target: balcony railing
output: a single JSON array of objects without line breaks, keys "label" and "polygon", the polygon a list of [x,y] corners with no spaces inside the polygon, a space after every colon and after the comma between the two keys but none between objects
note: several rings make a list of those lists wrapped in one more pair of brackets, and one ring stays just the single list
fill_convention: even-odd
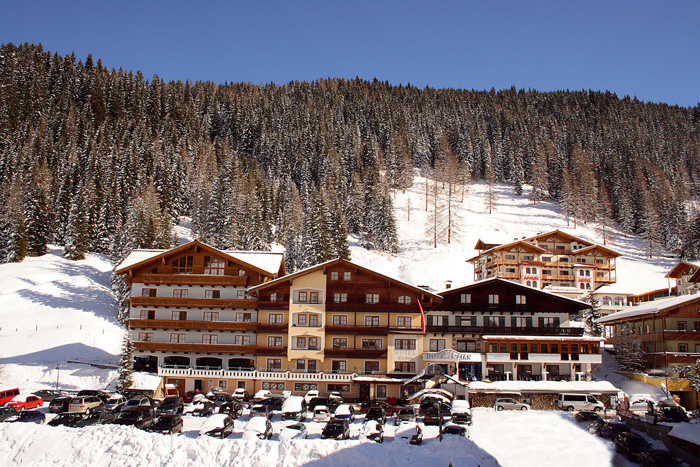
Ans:
[{"label": "balcony railing", "polygon": [[287,300],[274,301],[264,300],[258,300],[258,309],[263,310],[274,310],[287,309],[289,306],[289,301]]},{"label": "balcony railing", "polygon": [[232,354],[253,354],[255,350],[255,346],[251,345],[215,344],[185,343],[174,343],[152,342],[134,341],[134,346],[137,351],[155,351],[179,353],[209,353]]},{"label": "balcony railing", "polygon": [[[340,311],[355,312],[390,312],[405,313],[409,314],[414,313],[419,313],[418,302],[414,302],[409,305],[394,303],[388,303],[381,301],[378,303],[364,303],[364,297],[351,300],[349,296],[348,302],[340,303],[331,303],[330,301],[326,303],[326,311],[332,311],[336,312]],[[428,302],[423,301],[422,305],[425,310],[433,306]],[[329,297],[332,297],[330,290]]]},{"label": "balcony railing", "polygon": [[256,330],[258,332],[285,332],[288,328],[288,324],[278,324],[262,323],[258,323]]},{"label": "balcony railing", "polygon": [[225,276],[182,274],[144,274],[142,280],[144,284],[171,285],[185,284],[189,285],[236,286],[247,286],[248,276]]},{"label": "balcony railing", "polygon": [[351,348],[347,349],[338,349],[326,348],[324,351],[324,357],[336,357],[359,358],[379,358],[386,357],[387,353],[387,349],[355,349]]},{"label": "balcony railing", "polygon": [[427,325],[426,328],[428,332],[439,333],[465,333],[476,334],[515,335],[549,335],[572,336],[582,336],[584,329],[580,328],[544,327],[515,327],[485,326]]},{"label": "balcony railing", "polygon": [[237,299],[214,299],[192,298],[160,297],[131,297],[131,306],[156,307],[187,308],[232,308],[255,309],[257,304],[256,300]]},{"label": "balcony railing", "polygon": [[298,372],[287,370],[270,370],[263,368],[256,370],[241,370],[213,369],[209,370],[192,368],[174,368],[158,367],[158,376],[173,377],[192,377],[226,379],[240,379],[257,380],[261,379],[274,380],[314,381],[345,382],[352,381],[359,373],[317,372]]},{"label": "balcony railing", "polygon": [[389,331],[389,326],[375,326],[353,325],[326,325],[325,330],[326,334],[339,334],[344,335],[348,334],[367,335],[386,335]]},{"label": "balcony railing", "polygon": [[288,352],[286,347],[275,347],[257,346],[255,349],[255,355],[266,356],[275,356],[284,355]]},{"label": "balcony railing", "polygon": [[130,319],[129,322],[130,329],[162,329],[185,330],[200,330],[223,331],[255,331],[258,323],[252,322],[211,321],[179,320]]}]

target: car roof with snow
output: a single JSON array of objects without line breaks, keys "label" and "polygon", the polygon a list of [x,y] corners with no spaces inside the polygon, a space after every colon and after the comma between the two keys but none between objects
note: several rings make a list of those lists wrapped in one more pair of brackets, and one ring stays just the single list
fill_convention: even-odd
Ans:
[{"label": "car roof with snow", "polygon": [[303,396],[291,396],[284,402],[282,408],[282,412],[301,412],[303,408],[304,398]]},{"label": "car roof with snow", "polygon": [[269,420],[265,417],[261,416],[257,416],[252,418],[251,418],[245,426],[245,431],[251,431],[264,432],[266,428],[266,422]]},{"label": "car roof with snow", "polygon": [[352,411],[352,407],[348,404],[341,404],[336,408],[335,413],[337,415],[350,415]]}]

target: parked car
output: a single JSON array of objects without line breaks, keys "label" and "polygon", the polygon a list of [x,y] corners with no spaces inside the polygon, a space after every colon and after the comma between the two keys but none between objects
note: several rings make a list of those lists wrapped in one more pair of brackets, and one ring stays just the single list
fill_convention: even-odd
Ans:
[{"label": "parked car", "polygon": [[320,422],[328,422],[331,418],[331,413],[328,408],[324,405],[319,405],[314,408],[313,413],[313,421]]},{"label": "parked car", "polygon": [[69,409],[70,402],[73,398],[69,396],[59,397],[53,399],[49,404],[49,413],[56,413],[67,412]]},{"label": "parked car", "polygon": [[378,401],[369,401],[361,403],[360,408],[360,413],[364,414],[368,412],[372,407],[380,407],[384,409],[386,415],[389,417],[393,415],[398,412],[401,407],[394,405],[386,403],[388,402]]},{"label": "parked car", "polygon": [[281,411],[285,401],[284,396],[274,394],[260,401],[259,403],[264,405],[270,408],[270,411]]},{"label": "parked car", "polygon": [[382,443],[384,438],[384,432],[383,425],[377,420],[369,420],[365,422],[360,430],[360,435],[366,438],[366,439],[374,441],[378,443]]},{"label": "parked car", "polygon": [[76,396],[70,400],[68,408],[68,412],[75,413],[91,413],[96,410],[102,409],[104,405],[104,401],[96,396]]},{"label": "parked car", "polygon": [[588,431],[593,434],[597,433],[599,427],[604,421],[605,420],[601,417],[600,419],[596,420],[592,420],[588,425]]},{"label": "parked car", "polygon": [[615,446],[616,452],[623,454],[631,461],[637,461],[639,453],[653,449],[652,448],[649,443],[640,435],[632,432],[622,432],[615,437]]},{"label": "parked car", "polygon": [[76,397],[87,396],[95,396],[97,397],[104,402],[105,402],[109,399],[111,395],[108,393],[104,391],[98,390],[80,390],[76,395]]},{"label": "parked car", "polygon": [[139,406],[150,407],[154,407],[153,400],[146,396],[138,396],[129,398],[121,410],[125,410],[130,408]]},{"label": "parked car", "polygon": [[602,418],[597,411],[585,411],[583,410],[576,413],[575,417],[578,422],[589,422],[596,420],[602,420]]},{"label": "parked car", "polygon": [[4,388],[0,389],[0,406],[1,406],[13,399],[16,396],[20,394],[19,388],[14,387]]},{"label": "parked car", "polygon": [[5,422],[19,422],[32,423],[43,424],[45,421],[45,414],[37,410],[28,410],[26,411],[20,411],[16,414],[6,419]]},{"label": "parked car", "polygon": [[262,404],[254,404],[250,410],[250,418],[261,416],[268,418],[272,418],[273,412],[269,405]]},{"label": "parked car", "polygon": [[346,440],[350,438],[350,429],[349,422],[346,420],[332,419],[327,422],[322,431],[321,436],[322,439],[327,439]]},{"label": "parked car", "polygon": [[17,414],[17,410],[13,407],[9,407],[3,406],[4,407],[0,407],[0,422]]},{"label": "parked car", "polygon": [[201,427],[199,432],[200,436],[205,435],[224,439],[234,431],[234,422],[227,414],[215,414],[208,418]]},{"label": "parked car", "polygon": [[307,404],[308,405],[309,405],[311,400],[316,397],[320,397],[319,391],[317,390],[310,390],[305,394],[304,398]]},{"label": "parked car", "polygon": [[425,413],[424,418],[424,425],[439,425],[446,420],[450,419],[451,415],[451,407],[447,404],[440,404],[438,408],[434,407],[428,408]]},{"label": "parked car", "polygon": [[186,404],[193,402],[195,396],[200,394],[199,391],[187,391],[183,397],[183,402]]},{"label": "parked car", "polygon": [[633,412],[647,413],[651,406],[652,412],[655,405],[653,398],[647,394],[637,394],[630,396],[628,409]]},{"label": "parked car", "polygon": [[396,414],[395,421],[395,425],[397,426],[404,422],[415,422],[417,417],[416,410],[412,407],[404,407],[400,409]]},{"label": "parked car", "polygon": [[222,404],[219,409],[219,413],[224,413],[228,415],[233,419],[238,419],[242,415],[243,411],[243,407],[241,403],[237,400],[233,400],[233,401]]},{"label": "parked car", "polygon": [[272,425],[269,419],[261,416],[257,416],[250,419],[244,428],[243,439],[271,439],[273,432]]},{"label": "parked car", "polygon": [[233,401],[235,399],[231,395],[224,393],[214,393],[216,394],[206,395],[207,399],[214,403],[218,408],[225,403]]},{"label": "parked car", "polygon": [[306,418],[307,404],[303,396],[291,396],[285,400],[281,409],[282,413],[282,420],[293,420],[302,421]]},{"label": "parked car", "polygon": [[83,414],[77,413],[60,413],[46,424],[52,426],[65,426],[72,427],[75,423],[83,419]]},{"label": "parked car", "polygon": [[457,424],[472,425],[472,416],[470,406],[468,401],[464,400],[455,400],[452,402],[451,413],[451,418],[452,422]]},{"label": "parked car", "polygon": [[247,401],[251,398],[250,397],[249,393],[243,388],[236,388],[231,396],[235,399],[242,401]]},{"label": "parked car", "polygon": [[349,404],[340,404],[336,409],[334,413],[334,418],[344,420],[346,420],[351,423],[355,418],[355,412],[353,406]]},{"label": "parked car", "polygon": [[18,410],[28,410],[43,406],[43,399],[37,395],[31,394],[19,394],[10,401],[6,403],[6,406],[13,407]]},{"label": "parked car", "polygon": [[494,404],[494,408],[499,411],[506,409],[511,410],[529,410],[530,408],[529,404],[519,402],[514,399],[510,398],[503,398],[501,399],[497,399]]},{"label": "parked car", "polygon": [[80,420],[76,421],[73,426],[76,427],[83,427],[87,426],[109,424],[114,423],[116,417],[113,412],[106,411],[102,411],[82,416]]},{"label": "parked car", "polygon": [[150,426],[146,428],[146,431],[168,434],[182,433],[183,429],[183,418],[179,415],[176,414],[172,415],[162,415],[156,418],[155,422]]},{"label": "parked car", "polygon": [[449,424],[442,427],[442,434],[461,436],[465,438],[469,437],[468,433],[468,429],[462,425],[453,424]]},{"label": "parked car", "polygon": [[258,391],[253,395],[253,400],[254,402],[258,402],[271,396],[272,394],[270,390],[266,389],[262,389]]},{"label": "parked car", "polygon": [[183,414],[187,415],[187,414],[195,416],[207,416],[213,414],[216,407],[213,403],[205,399],[200,399],[189,404],[184,407]]},{"label": "parked car", "polygon": [[119,412],[127,403],[127,398],[120,394],[113,394],[106,402],[104,408],[107,411],[115,413]]},{"label": "parked car", "polygon": [[416,423],[407,422],[403,422],[397,428],[395,432],[394,439],[396,441],[406,441],[410,443],[410,444],[419,445],[422,443],[423,437],[423,431],[421,427]]},{"label": "parked car", "polygon": [[680,467],[684,465],[681,461],[674,456],[667,450],[649,450],[638,454],[639,461],[643,467]]},{"label": "parked car", "polygon": [[597,430],[597,434],[602,437],[614,440],[617,435],[623,432],[627,432],[631,431],[629,427],[626,423],[620,422],[607,421],[603,421],[598,425]]},{"label": "parked car", "polygon": [[121,425],[131,425],[141,429],[145,429],[153,425],[155,420],[154,411],[151,407],[141,406],[137,406],[130,408],[126,408],[120,411],[116,416],[114,424]]},{"label": "parked car", "polygon": [[184,405],[183,398],[178,396],[169,396],[164,399],[156,408],[156,413],[158,416],[165,415],[175,415],[183,413],[184,409]]},{"label": "parked car", "polygon": [[672,400],[663,400],[658,402],[657,403],[657,420],[660,421],[675,423],[676,422],[688,422],[689,418],[684,409],[676,402]]},{"label": "parked car", "polygon": [[292,439],[306,439],[308,434],[306,426],[302,423],[294,423],[283,428],[279,435],[279,441],[286,441]]},{"label": "parked car", "polygon": [[44,402],[51,402],[54,398],[66,396],[66,393],[62,391],[53,389],[43,389],[34,392],[33,394],[37,396],[42,398]]},{"label": "parked car", "polygon": [[593,396],[589,394],[562,393],[558,395],[556,406],[560,409],[572,412],[572,411],[585,410],[601,412],[605,409],[604,405]]},{"label": "parked car", "polygon": [[384,408],[380,406],[376,406],[370,408],[365,415],[365,421],[370,420],[378,420],[383,426],[386,422],[387,416]]},{"label": "parked car", "polygon": [[337,407],[341,404],[341,401],[337,399],[326,398],[320,397],[313,397],[310,402],[308,406],[309,410],[313,410],[316,406],[320,405],[324,405],[333,413]]}]

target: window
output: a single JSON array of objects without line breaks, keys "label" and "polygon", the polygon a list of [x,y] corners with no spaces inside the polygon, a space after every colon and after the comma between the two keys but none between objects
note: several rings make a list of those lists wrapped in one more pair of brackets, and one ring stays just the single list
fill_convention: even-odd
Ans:
[{"label": "window", "polygon": [[235,315],[235,322],[251,322],[252,320],[252,314],[249,312],[236,312]]},{"label": "window", "polygon": [[445,347],[445,339],[430,339],[430,351],[432,352],[436,352],[444,349]]},{"label": "window", "polygon": [[543,343],[543,344],[540,345],[540,352],[543,353],[548,353],[548,344]]},{"label": "window", "polygon": [[219,276],[224,275],[225,261],[219,259],[214,257],[208,256],[204,256],[204,275],[217,275]]},{"label": "window", "polygon": [[700,321],[694,321],[694,331],[696,332],[700,332]]},{"label": "window", "polygon": [[283,324],[283,314],[279,313],[270,313],[268,316],[268,324]]},{"label": "window", "polygon": [[347,349],[347,338],[333,338],[332,341],[333,349]]},{"label": "window", "polygon": [[297,348],[306,348],[306,337],[297,337],[296,342],[297,340]]},{"label": "window", "polygon": [[333,360],[332,363],[332,372],[334,373],[338,373],[347,371],[347,362],[344,360]]},{"label": "window", "polygon": [[244,290],[237,290],[237,298],[238,300],[242,300],[246,298],[246,291]]},{"label": "window", "polygon": [[307,292],[299,292],[299,297],[298,301],[304,303],[308,302],[307,301]]},{"label": "window", "polygon": [[202,337],[202,343],[205,344],[218,344],[218,335],[216,334],[203,334]]},{"label": "window", "polygon": [[268,347],[282,347],[282,337],[280,336],[268,336]]},{"label": "window", "polygon": [[[281,382],[269,382],[265,381],[264,383],[263,381],[261,388],[266,390],[277,391],[284,391],[285,389],[285,383]],[[278,368],[272,368],[268,367],[268,370],[273,371]],[[280,368],[278,369],[281,369],[281,365]]]},{"label": "window", "polygon": [[379,373],[379,361],[365,361],[365,374],[372,374]]},{"label": "window", "polygon": [[526,305],[526,296],[524,295],[516,295],[516,305]]},{"label": "window", "polygon": [[499,302],[499,295],[497,294],[489,294],[489,304],[493,305],[497,305]]},{"label": "window", "polygon": [[580,354],[588,354],[588,344],[581,344]]},{"label": "window", "polygon": [[410,329],[412,325],[412,320],[410,316],[397,316],[397,327],[399,328],[403,328]]},{"label": "window", "polygon": [[379,327],[380,323],[379,316],[365,316],[365,326],[368,327]]},{"label": "window", "polygon": [[462,304],[470,304],[471,302],[471,294],[467,293],[465,293],[460,295],[460,300]]},{"label": "window", "polygon": [[332,318],[332,324],[336,326],[346,326],[348,323],[348,316],[346,315],[333,315]]},{"label": "window", "polygon": [[193,256],[188,256],[173,260],[172,265],[172,274],[192,274]]},{"label": "window", "polygon": [[186,341],[186,334],[182,333],[171,333],[170,336],[170,343],[185,343]]},{"label": "window", "polygon": [[586,270],[585,273],[586,276],[589,277],[590,277],[590,270]]},{"label": "window", "polygon": [[[559,262],[565,262],[563,263],[569,262],[569,259],[565,257],[560,257],[559,260]],[[557,248],[559,248],[558,246]],[[563,250],[563,247],[562,248]]]},{"label": "window", "polygon": [[508,260],[515,260],[515,255],[509,254],[508,254],[504,257]]},{"label": "window", "polygon": [[282,301],[283,297],[284,296],[280,293],[271,293],[270,297],[270,301],[274,301],[272,302],[278,301]]},{"label": "window", "polygon": [[205,298],[208,299],[220,299],[220,290],[205,290]]},{"label": "window", "polygon": [[154,333],[152,332],[139,332],[138,337],[138,341],[145,342],[153,342],[154,340]]},{"label": "window", "polygon": [[173,289],[173,297],[176,298],[187,298],[188,296],[188,289]]},{"label": "window", "polygon": [[415,373],[416,371],[416,366],[415,362],[396,362],[395,365],[395,372],[410,373]]},{"label": "window", "polygon": [[497,327],[504,326],[505,324],[505,317],[491,316],[485,316],[484,319],[484,326],[487,327]]},{"label": "window", "polygon": [[411,297],[409,296],[403,295],[398,297],[398,303],[404,305],[410,305],[411,303]]},{"label": "window", "polygon": [[297,324],[300,326],[306,326],[307,322],[307,315],[303,314],[301,314],[297,316]]},{"label": "window", "polygon": [[544,256],[540,259],[544,262],[551,262],[551,257],[544,257]]},{"label": "window", "polygon": [[604,264],[604,260],[602,259],[596,259],[595,262],[597,264]]},{"label": "window", "polygon": [[395,349],[404,350],[415,350],[416,348],[416,340],[414,339],[395,339],[394,343]]},{"label": "window", "polygon": [[143,288],[142,291],[142,297],[156,297],[157,291],[157,289],[153,288]]},{"label": "window", "polygon": [[379,294],[368,294],[370,293],[366,294],[366,303],[379,303]]},{"label": "window", "polygon": [[241,269],[239,269],[238,274],[238,276],[246,276],[246,271]]},{"label": "window", "polygon": [[533,322],[532,321],[532,317],[512,316],[511,319],[511,326],[514,327],[518,327],[523,328],[528,327],[532,327]]},{"label": "window", "polygon": [[319,293],[317,292],[310,292],[310,303],[314,304],[318,304],[319,302]]},{"label": "window", "polygon": [[267,361],[267,369],[270,370],[278,370],[282,368],[282,360],[278,358],[268,358]]},{"label": "window", "polygon": [[203,321],[219,321],[219,312],[204,312],[203,315]]},{"label": "window", "polygon": [[387,386],[385,385],[377,385],[376,390],[376,395],[378,399],[386,399],[387,397]]},{"label": "window", "polygon": [[348,384],[328,384],[327,387],[327,391],[329,392],[333,392],[333,391],[337,392],[346,393],[350,392],[350,385]]},{"label": "window", "polygon": [[227,387],[227,381],[225,380],[219,380],[219,387],[222,389],[226,389]]},{"label": "window", "polygon": [[187,320],[187,312],[185,311],[173,311],[171,317],[172,320]]},{"label": "window", "polygon": [[347,271],[345,271],[343,276],[343,280],[348,281],[352,280],[351,279],[351,272]]},{"label": "window", "polygon": [[306,361],[303,359],[299,359],[297,360],[296,369],[299,371],[304,371],[306,368]]},{"label": "window", "polygon": [[532,343],[530,346],[530,352],[533,353],[538,353],[539,347],[540,346],[536,343]]},{"label": "window", "polygon": [[317,360],[308,360],[307,365],[307,371],[310,372],[316,372],[317,370]]},{"label": "window", "polygon": [[238,334],[240,335],[234,335],[234,345],[251,345],[251,336],[249,335],[242,335]]},{"label": "window", "polygon": [[426,316],[427,324],[430,326],[447,326],[448,324],[448,316],[440,315],[435,316],[431,315]]},{"label": "window", "polygon": [[531,272],[531,268],[529,267],[527,267],[525,272],[526,274],[530,274]]},{"label": "window", "polygon": [[679,343],[678,346],[678,352],[681,353],[687,353],[688,351],[688,345],[683,343]]},{"label": "window", "polygon": [[295,383],[294,386],[294,391],[297,392],[307,392],[311,390],[315,390],[319,389],[317,383]]},{"label": "window", "polygon": [[334,296],[334,303],[346,303],[347,301],[347,293],[335,293]]},{"label": "window", "polygon": [[308,339],[309,345],[308,349],[319,350],[318,339],[317,337],[309,337]]},{"label": "window", "polygon": [[155,319],[155,310],[140,310],[140,319]]},{"label": "window", "polygon": [[338,280],[338,272],[336,271],[332,271],[331,274],[331,280]]},{"label": "window", "polygon": [[382,340],[380,339],[362,339],[362,349],[367,350],[381,350],[382,348]]},{"label": "window", "polygon": [[312,327],[318,327],[320,326],[319,321],[319,316],[315,314],[311,314],[310,316],[309,314],[309,326]]},{"label": "window", "polygon": [[604,275],[604,272],[597,272],[596,275],[598,277],[604,277],[605,273]]},{"label": "window", "polygon": [[678,321],[677,324],[678,331],[685,332],[686,330],[686,322],[684,321]]},{"label": "window", "polygon": [[462,316],[458,318],[458,324],[461,326],[476,326],[477,324],[477,320],[476,316]]},{"label": "window", "polygon": [[558,327],[559,323],[558,324],[559,318],[549,317],[540,317],[539,319],[539,323],[540,327],[545,327],[549,328],[554,327]]}]

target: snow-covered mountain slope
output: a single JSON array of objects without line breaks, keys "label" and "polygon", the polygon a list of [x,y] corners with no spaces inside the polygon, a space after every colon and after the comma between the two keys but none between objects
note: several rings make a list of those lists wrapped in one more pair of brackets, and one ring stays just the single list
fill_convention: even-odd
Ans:
[{"label": "snow-covered mountain slope", "polygon": [[[457,206],[461,234],[449,244],[441,243],[434,249],[432,240],[426,233],[426,223],[428,216],[425,199],[425,178],[416,177],[412,188],[403,193],[398,191],[393,198],[401,251],[395,255],[379,253],[361,248],[355,238],[351,243],[352,261],[414,285],[428,285],[437,290],[444,290],[445,281],[451,280],[454,287],[473,282],[473,266],[465,261],[478,253],[473,248],[479,239],[505,243],[521,238],[558,229],[595,243],[603,243],[602,237],[596,232],[595,225],[569,224],[559,212],[559,204],[547,201],[534,205],[527,197],[530,188],[525,187],[522,196],[516,196],[510,185],[496,185],[497,198],[495,210],[490,215],[485,205],[486,183],[475,183],[469,186],[469,192]],[[643,252],[643,243],[640,238],[613,229],[612,241],[608,240],[606,246],[622,254],[617,260],[617,283],[614,287],[617,291],[634,294],[667,287],[668,283],[664,276],[677,260],[673,258],[663,257],[646,258]]]}]

